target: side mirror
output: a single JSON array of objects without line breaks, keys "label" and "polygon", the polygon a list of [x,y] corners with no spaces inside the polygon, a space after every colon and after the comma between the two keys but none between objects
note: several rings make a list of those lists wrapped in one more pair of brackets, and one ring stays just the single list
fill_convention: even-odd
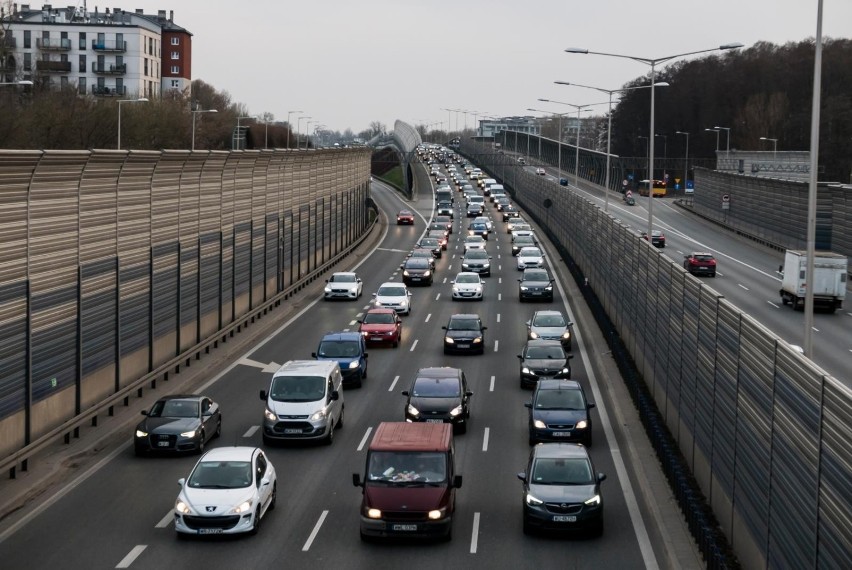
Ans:
[{"label": "side mirror", "polygon": [[487,330],[488,327],[483,326],[480,330],[483,331]]},{"label": "side mirror", "polygon": [[363,320],[361,319],[359,319],[355,322],[359,322],[357,323],[362,324],[363,322]]},{"label": "side mirror", "polygon": [[451,280],[450,282],[451,284],[455,284],[455,280]]},{"label": "side mirror", "polygon": [[526,326],[530,326],[531,322],[531,320],[526,321]]},{"label": "side mirror", "polygon": [[148,411],[146,410],[142,410],[141,413],[141,415],[146,416],[148,416]]},{"label": "side mirror", "polygon": [[400,392],[402,393],[401,394],[405,396],[409,396],[409,392],[408,390],[404,390]]},{"label": "side mirror", "polygon": [[335,401],[339,400],[339,393],[337,390],[333,390],[331,393],[331,400],[334,401]]},{"label": "side mirror", "polygon": [[574,355],[573,354],[569,354],[568,356],[567,354],[567,359],[569,360],[574,358]]},{"label": "side mirror", "polygon": [[475,394],[473,392],[468,390],[468,391],[465,392],[465,396],[470,397]]},{"label": "side mirror", "polygon": [[259,393],[259,396],[261,400],[265,401],[268,399],[268,395],[267,391],[263,390],[262,389]]},{"label": "side mirror", "polygon": [[327,283],[329,283],[329,280],[327,279],[324,281]]},{"label": "side mirror", "polygon": [[180,487],[183,487],[185,484],[186,479],[184,478],[180,478],[177,482]]},{"label": "side mirror", "polygon": [[358,283],[362,283],[362,279],[360,278],[356,278],[356,282]]},{"label": "side mirror", "polygon": [[606,474],[602,473],[598,473],[597,476],[597,480],[599,483],[605,480],[606,478]]},{"label": "side mirror", "polygon": [[517,478],[520,480],[525,482],[526,480],[526,473],[524,472],[521,472],[517,473]]},{"label": "side mirror", "polygon": [[360,475],[357,473],[352,473],[352,482],[354,486],[359,487],[363,486],[362,481],[361,483]]},{"label": "side mirror", "polygon": [[369,354],[365,352],[363,355],[363,358],[366,358],[364,359],[368,358]]},{"label": "side mirror", "polygon": [[316,352],[312,352],[311,355],[312,358],[317,358],[317,354]]},{"label": "side mirror", "polygon": [[401,263],[399,267],[400,269],[404,268],[404,263],[402,265]]},{"label": "side mirror", "polygon": [[587,403],[587,405],[588,409],[594,408],[596,407],[595,403],[591,402]]},{"label": "side mirror", "polygon": [[376,297],[377,295],[376,293],[372,293],[371,295],[372,297]]},{"label": "side mirror", "polygon": [[463,480],[461,475],[455,475],[453,479],[452,486],[455,488],[461,488],[462,486],[462,482]]},{"label": "side mirror", "polygon": [[685,258],[683,259],[689,259],[689,257],[691,256],[687,255],[682,256]]},{"label": "side mirror", "polygon": [[524,407],[528,408],[532,408],[532,403],[530,402],[526,402],[525,404],[524,402]]},{"label": "side mirror", "polygon": [[441,329],[443,330],[447,330],[447,327],[446,326],[442,326]]},{"label": "side mirror", "polygon": [[523,359],[523,355],[522,354],[518,354],[517,357],[517,358],[522,360]]}]

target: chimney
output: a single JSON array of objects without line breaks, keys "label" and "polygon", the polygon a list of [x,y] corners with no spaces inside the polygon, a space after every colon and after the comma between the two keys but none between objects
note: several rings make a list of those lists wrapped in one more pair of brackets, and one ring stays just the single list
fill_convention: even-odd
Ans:
[{"label": "chimney", "polygon": [[166,16],[166,11],[164,10],[158,10],[158,18],[162,20],[164,20]]},{"label": "chimney", "polygon": [[169,21],[172,22],[173,22],[173,10],[170,10],[169,13]]},{"label": "chimney", "polygon": [[144,13],[144,9],[135,9],[135,13],[139,15],[143,15]]}]

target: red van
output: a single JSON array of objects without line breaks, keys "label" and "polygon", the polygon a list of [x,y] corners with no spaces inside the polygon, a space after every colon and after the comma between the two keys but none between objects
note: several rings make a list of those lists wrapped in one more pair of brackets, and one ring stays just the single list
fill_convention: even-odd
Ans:
[{"label": "red van", "polygon": [[385,422],[378,426],[367,453],[365,476],[363,481],[358,473],[352,474],[353,484],[363,488],[360,529],[361,538],[366,541],[377,537],[433,537],[451,540],[456,489],[462,486],[462,476],[455,474],[452,424]]}]

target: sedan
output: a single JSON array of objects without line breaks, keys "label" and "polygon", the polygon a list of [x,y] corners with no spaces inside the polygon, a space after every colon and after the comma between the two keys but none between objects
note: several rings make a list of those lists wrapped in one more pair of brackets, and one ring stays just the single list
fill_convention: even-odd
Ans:
[{"label": "sedan", "polygon": [[519,271],[523,271],[524,269],[543,266],[544,262],[544,254],[539,247],[522,247],[517,256],[517,267]]},{"label": "sedan", "polygon": [[381,285],[376,293],[373,294],[375,298],[374,303],[376,307],[381,307],[394,309],[397,313],[406,314],[410,314],[411,306],[410,304],[411,294],[404,283],[394,282],[386,282]]},{"label": "sedan", "polygon": [[570,380],[540,380],[537,385],[531,401],[525,404],[529,411],[529,444],[534,445],[541,441],[554,441],[579,442],[590,448],[592,442],[592,425],[590,410],[596,404],[588,402],[579,382]]},{"label": "sedan", "polygon": [[541,310],[535,312],[530,320],[526,322],[527,327],[528,339],[556,340],[561,342],[566,351],[570,351],[572,347],[572,338],[571,329],[573,322],[567,321],[560,311],[556,310]]},{"label": "sedan", "polygon": [[534,387],[541,379],[570,379],[571,371],[569,360],[573,356],[566,354],[559,341],[541,340],[528,340],[521,353],[517,356],[520,361],[520,388]]},{"label": "sedan", "polygon": [[168,395],[157,400],[150,410],[142,411],[142,415],[147,417],[136,426],[134,441],[134,450],[137,457],[152,451],[161,452],[188,452],[203,453],[206,442],[221,435],[221,413],[218,404],[208,397],[196,395]]},{"label": "sedan", "polygon": [[553,280],[545,268],[531,268],[525,270],[519,280],[519,301],[522,302],[529,300],[538,300],[553,301]]},{"label": "sedan", "polygon": [[409,210],[400,210],[397,215],[397,225],[414,225],[414,217],[413,213]]},{"label": "sedan", "polygon": [[483,276],[491,276],[491,268],[490,257],[485,250],[478,250],[474,249],[465,253],[462,259],[462,271],[468,271],[475,272]]},{"label": "sedan", "polygon": [[438,215],[442,215],[453,216],[453,207],[452,203],[448,202],[442,202],[438,204],[436,211]]},{"label": "sedan", "polygon": [[503,222],[509,222],[512,218],[516,218],[519,216],[519,212],[515,206],[511,204],[507,204],[502,210],[502,218]]},{"label": "sedan", "polygon": [[466,211],[466,216],[470,218],[471,217],[475,217],[483,215],[483,204],[479,202],[474,202],[468,204]]},{"label": "sedan", "polygon": [[455,314],[451,316],[447,325],[441,328],[445,331],[444,342],[444,355],[455,352],[484,354],[484,331],[488,328],[482,325],[482,321],[477,314]]},{"label": "sedan", "polygon": [[484,286],[479,274],[472,272],[460,272],[452,282],[452,300],[474,300],[483,301],[483,296]]},{"label": "sedan", "polygon": [[692,252],[684,258],[684,268],[690,273],[694,275],[707,275],[710,277],[715,277],[717,263],[715,258],[711,253],[705,252]]},{"label": "sedan", "polygon": [[486,224],[488,231],[491,232],[493,231],[493,224],[491,220],[486,216],[480,216],[473,219],[473,223],[482,223]]},{"label": "sedan", "polygon": [[200,458],[188,478],[178,480],[181,489],[174,506],[175,529],[179,536],[186,535],[257,533],[266,514],[275,508],[277,493],[277,481],[275,469],[262,450],[255,447],[236,446],[213,449]]},{"label": "sedan", "polygon": [[464,248],[464,254],[471,250],[476,249],[485,250],[486,246],[486,241],[482,236],[476,235],[469,235],[464,238],[463,246]]},{"label": "sedan", "polygon": [[368,310],[358,322],[360,323],[359,330],[367,343],[391,343],[393,347],[397,347],[401,341],[402,329],[402,323],[395,310],[382,308],[374,308]]},{"label": "sedan", "polygon": [[516,236],[512,238],[512,255],[517,256],[520,251],[524,247],[528,247],[537,246],[537,242],[533,234],[528,235],[522,235]]},{"label": "sedan", "polygon": [[468,388],[464,373],[458,368],[443,367],[421,368],[415,377],[410,389],[402,392],[407,398],[404,417],[407,422],[452,423],[455,432],[465,433],[470,416],[470,399],[473,394]]},{"label": "sedan", "polygon": [[[651,244],[656,247],[661,248],[665,248],[666,244],[666,238],[664,233],[660,230],[652,230],[651,235]],[[648,233],[643,231],[641,235],[646,240],[648,240]]]},{"label": "sedan", "polygon": [[326,281],[326,285],[324,289],[324,300],[339,299],[357,299],[361,297],[362,293],[362,280],[353,272],[336,272]]},{"label": "sedan", "polygon": [[475,235],[480,236],[487,241],[489,233],[487,224],[483,222],[471,222],[468,226],[468,235]]},{"label": "sedan", "polygon": [[603,473],[595,473],[592,461],[585,447],[579,444],[563,443],[542,443],[532,448],[526,470],[517,475],[523,484],[523,528],[526,535],[538,530],[589,530],[599,537],[603,532],[603,503],[600,486],[606,477]]}]

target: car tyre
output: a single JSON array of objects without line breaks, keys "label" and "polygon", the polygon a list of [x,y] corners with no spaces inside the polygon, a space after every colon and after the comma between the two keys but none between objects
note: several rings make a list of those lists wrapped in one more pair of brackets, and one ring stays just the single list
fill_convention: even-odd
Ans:
[{"label": "car tyre", "polygon": [[344,407],[342,408],[341,409],[341,413],[339,418],[338,419],[336,426],[337,429],[341,429],[343,427],[344,421],[345,407]]},{"label": "car tyre", "polygon": [[268,507],[268,510],[274,510],[276,505],[277,499],[277,482],[273,484],[272,496]]},{"label": "car tyre", "polygon": [[593,526],[591,532],[592,536],[597,537],[601,537],[604,532],[604,524],[602,518],[598,523]]},{"label": "car tyre", "polygon": [[714,271],[712,274],[711,272],[709,276],[712,278],[715,278],[715,274],[716,275]]},{"label": "car tyre", "polygon": [[220,417],[217,423],[217,425],[216,430],[214,434],[214,438],[218,438],[221,437],[222,425],[221,417]]},{"label": "car tyre", "polygon": [[529,437],[528,442],[529,445],[532,446],[536,445],[538,442],[535,438],[531,437]]},{"label": "car tyre", "polygon": [[196,454],[201,455],[204,453],[205,448],[206,434],[202,431],[200,435],[200,437],[198,445],[196,450]]},{"label": "car tyre", "polygon": [[134,446],[134,453],[136,457],[141,457],[145,456],[145,450],[138,446]]},{"label": "car tyre", "polygon": [[329,429],[328,433],[326,437],[323,441],[324,444],[329,446],[333,444],[334,438],[335,425],[333,421],[329,425]]},{"label": "car tyre", "polygon": [[375,542],[374,541],[373,537],[366,534],[362,531],[359,531],[360,538],[362,542],[369,543]]},{"label": "car tyre", "polygon": [[256,535],[259,531],[261,524],[262,520],[261,515],[261,509],[258,505],[255,515],[254,523],[249,533],[252,535]]},{"label": "car tyre", "polygon": [[589,449],[592,445],[592,435],[590,432],[584,439],[583,445]]},{"label": "car tyre", "polygon": [[533,529],[531,525],[529,523],[525,517],[523,520],[523,533],[526,535],[532,535],[533,533]]},{"label": "car tyre", "polygon": [[274,445],[276,441],[272,438],[271,438],[264,433],[262,436],[263,445],[269,447]]}]

